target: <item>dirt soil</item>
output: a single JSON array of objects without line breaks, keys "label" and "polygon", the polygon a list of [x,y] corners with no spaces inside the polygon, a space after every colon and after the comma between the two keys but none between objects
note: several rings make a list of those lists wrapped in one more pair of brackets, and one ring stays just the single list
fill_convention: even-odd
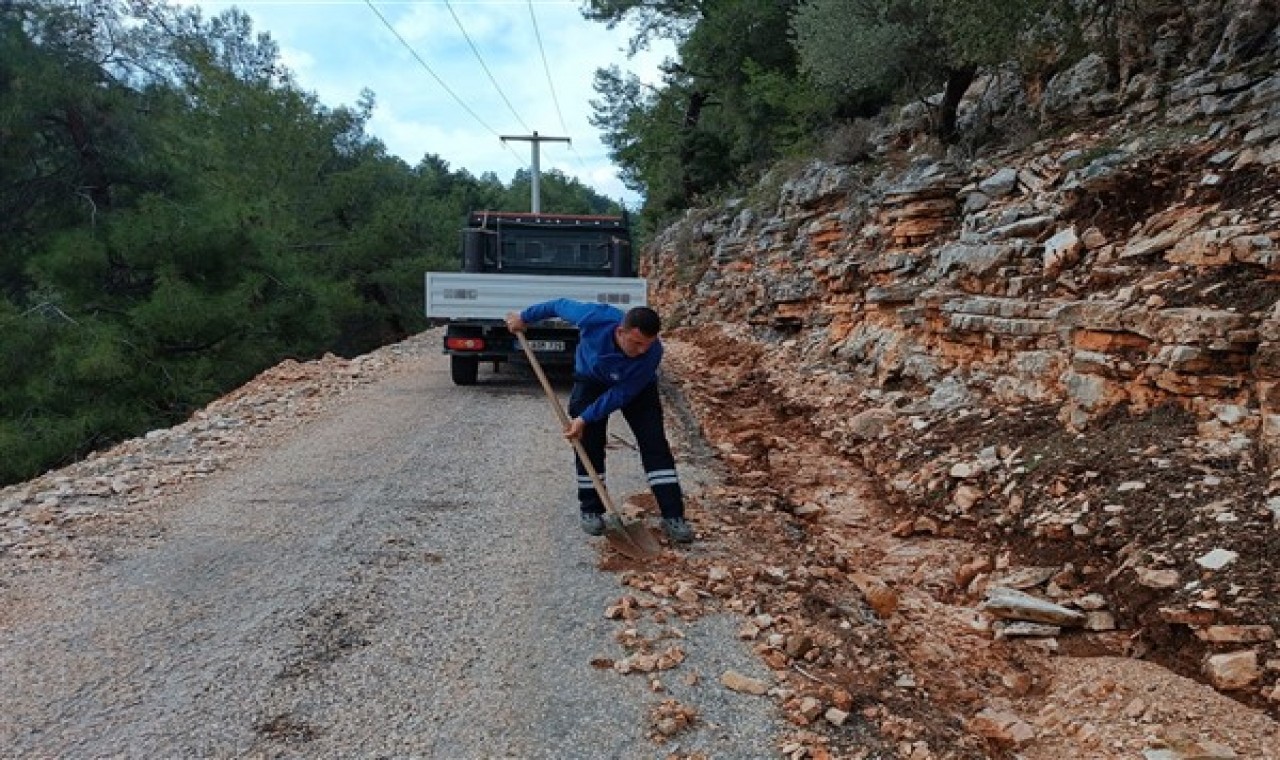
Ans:
[{"label": "dirt soil", "polygon": [[[1216,647],[1197,638],[1190,623],[1280,622],[1280,598],[1273,566],[1280,540],[1265,506],[1269,482],[1254,464],[1255,451],[1203,450],[1192,419],[1177,409],[1159,408],[1138,417],[1119,409],[1085,435],[1066,432],[1055,420],[1055,409],[1029,407],[962,412],[929,421],[921,432],[865,444],[855,455],[830,440],[811,421],[815,412],[782,398],[761,368],[763,348],[714,327],[678,329],[668,341],[667,362],[689,412],[723,468],[723,484],[693,497],[690,515],[714,553],[623,578],[638,588],[711,578],[706,610],[720,606],[749,616],[742,633],[778,678],[775,693],[797,730],[782,747],[789,757],[891,758],[1267,758],[1280,757],[1277,700],[1256,689],[1220,691],[1207,683],[1200,664]],[[1076,507],[1069,520],[1048,519],[1034,531],[1011,519],[1007,502],[983,496],[958,513],[945,486],[891,502],[866,463],[889,457],[906,473],[948,468],[996,449],[1001,463],[975,478],[980,494],[998,493],[1002,471],[1019,474],[1030,512],[1036,501]],[[1106,612],[1114,623],[1025,638],[1005,634],[980,603],[989,585],[1010,585],[1070,606]],[[1228,540],[1241,556],[1225,568],[1156,589],[1136,572],[1169,568],[1176,557],[1205,554]],[[1280,652],[1271,640],[1260,665],[1271,683],[1280,669]]]}]

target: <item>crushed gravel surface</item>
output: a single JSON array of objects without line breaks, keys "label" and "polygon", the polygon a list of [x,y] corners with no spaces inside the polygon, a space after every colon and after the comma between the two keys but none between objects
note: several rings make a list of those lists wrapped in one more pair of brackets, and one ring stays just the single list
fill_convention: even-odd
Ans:
[{"label": "crushed gravel surface", "polygon": [[[787,725],[770,699],[728,691],[718,680],[727,669],[758,677],[767,671],[736,633],[742,621],[729,614],[633,621],[605,617],[623,593],[602,542],[578,530],[570,456],[535,380],[518,372],[484,373],[477,387],[453,387],[434,332],[397,346],[396,356],[316,405],[306,418],[259,422],[243,448],[216,465],[206,479],[157,489],[153,497],[79,523],[69,513],[78,470],[61,478],[61,497],[27,520],[39,493],[6,490],[11,520],[43,538],[39,553],[12,537],[2,548],[0,643],[0,748],[14,757],[366,757],[535,758],[770,757]],[[623,659],[628,636],[678,640],[683,660],[670,670],[625,675],[600,663]],[[643,489],[637,455],[621,443],[610,459],[610,485],[622,497]],[[123,470],[146,455],[98,460],[97,471]],[[653,725],[675,703],[691,719]],[[704,476],[693,462],[681,461],[690,486]],[[281,391],[263,382],[262,398]]]}]

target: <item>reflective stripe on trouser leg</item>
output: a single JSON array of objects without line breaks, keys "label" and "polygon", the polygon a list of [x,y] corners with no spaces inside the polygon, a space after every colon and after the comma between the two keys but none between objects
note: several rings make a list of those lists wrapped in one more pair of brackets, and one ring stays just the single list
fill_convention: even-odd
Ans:
[{"label": "reflective stripe on trouser leg", "polygon": [[[598,512],[606,511],[590,476],[581,470],[577,478],[577,491],[579,504],[581,511]],[[598,471],[602,485],[606,483],[604,473]]]},{"label": "reflective stripe on trouser leg", "polygon": [[[580,442],[603,484],[605,478],[605,450],[607,438],[607,419],[586,425]],[[604,505],[579,457],[575,453],[574,458],[579,506],[582,511],[599,513],[605,511]],[[575,381],[569,400],[569,413],[571,417],[577,417],[606,389],[601,386]]]},{"label": "reflective stripe on trouser leg", "polygon": [[682,492],[675,469],[669,469],[657,470],[646,473],[647,481],[664,517],[682,517],[684,512]]},{"label": "reflective stripe on trouser leg", "polygon": [[621,410],[636,439],[649,486],[658,504],[663,517],[684,517],[683,497],[675,467],[674,457],[665,434],[662,408],[657,384],[654,380]]}]

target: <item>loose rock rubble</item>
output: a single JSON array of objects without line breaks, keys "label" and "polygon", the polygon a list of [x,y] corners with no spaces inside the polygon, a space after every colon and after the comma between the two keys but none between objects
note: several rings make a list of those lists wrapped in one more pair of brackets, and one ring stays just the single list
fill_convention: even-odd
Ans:
[{"label": "loose rock rubble", "polygon": [[425,351],[438,351],[438,346],[426,336],[418,336],[349,361],[331,355],[309,362],[286,361],[267,370],[241,388],[209,404],[183,423],[123,442],[66,467],[0,490],[0,583],[13,574],[29,572],[43,559],[94,561],[113,551],[113,542],[95,540],[101,536],[129,534],[138,542],[158,539],[158,516],[167,500],[254,449],[266,447],[312,417],[348,390],[382,377],[407,358]]},{"label": "loose rock rubble", "polygon": [[[1013,551],[980,543],[981,534],[909,527],[854,463],[765,384],[754,344],[692,342],[684,332],[668,344],[670,367],[723,467],[723,482],[691,497],[690,513],[704,542],[688,552],[668,552],[640,569],[606,553],[602,566],[618,568],[627,593],[604,612],[625,627],[619,637],[626,651],[663,652],[666,644],[634,637],[645,621],[659,627],[726,610],[742,616],[739,632],[773,674],[768,679],[733,671],[715,674],[722,688],[774,701],[797,729],[778,741],[782,756],[801,758],[1057,758],[1083,752],[1090,758],[1276,757],[1280,727],[1263,713],[1135,656],[1142,644],[1115,622],[1117,603],[1105,594],[1082,588],[1075,570],[1062,563],[1026,564]],[[1274,638],[1263,626],[1205,627],[1204,637],[1222,642]],[[695,659],[676,661],[668,679],[698,665]]]},{"label": "loose rock rubble", "polygon": [[688,730],[697,724],[698,718],[697,710],[676,700],[664,700],[654,707],[651,713],[650,719],[655,732],[652,738],[660,742],[666,741]]}]

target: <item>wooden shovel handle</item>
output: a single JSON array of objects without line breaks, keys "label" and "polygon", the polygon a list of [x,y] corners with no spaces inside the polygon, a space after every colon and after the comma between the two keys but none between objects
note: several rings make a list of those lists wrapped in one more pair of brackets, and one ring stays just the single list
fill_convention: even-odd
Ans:
[{"label": "wooden shovel handle", "polygon": [[[570,426],[570,419],[555,394],[538,360],[530,347],[523,331],[517,331],[516,335],[523,350],[562,426],[562,430]],[[619,516],[618,510],[613,503],[603,482],[579,440],[571,439],[574,450],[590,477],[595,488],[607,511],[615,516]]]}]

